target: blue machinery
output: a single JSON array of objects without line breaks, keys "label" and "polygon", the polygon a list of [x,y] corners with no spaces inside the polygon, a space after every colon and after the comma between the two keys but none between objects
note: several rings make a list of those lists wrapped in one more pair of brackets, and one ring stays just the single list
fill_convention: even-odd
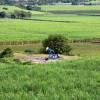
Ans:
[{"label": "blue machinery", "polygon": [[47,46],[46,51],[47,51],[49,55],[48,59],[58,59],[59,58],[58,54],[56,54],[54,50],[48,47]]}]

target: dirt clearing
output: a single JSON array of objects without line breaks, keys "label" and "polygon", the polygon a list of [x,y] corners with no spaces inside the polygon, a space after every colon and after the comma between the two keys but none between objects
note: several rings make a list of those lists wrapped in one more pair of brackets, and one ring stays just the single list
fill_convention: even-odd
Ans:
[{"label": "dirt clearing", "polygon": [[48,59],[48,55],[44,54],[25,54],[19,53],[15,53],[14,55],[16,60],[17,59],[18,59],[22,61],[30,61],[34,63],[43,63],[54,62],[60,60],[58,61],[64,60],[68,60],[68,61],[72,60],[76,60],[80,58],[77,56],[72,56],[60,55],[60,58],[58,59],[53,60],[49,59],[51,60],[46,60],[47,57]]}]

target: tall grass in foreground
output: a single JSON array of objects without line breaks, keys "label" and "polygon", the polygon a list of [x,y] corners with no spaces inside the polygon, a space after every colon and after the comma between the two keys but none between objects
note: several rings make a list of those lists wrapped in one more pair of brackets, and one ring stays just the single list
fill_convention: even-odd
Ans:
[{"label": "tall grass in foreground", "polygon": [[0,63],[0,100],[99,100],[100,96],[100,60],[99,58],[93,59],[95,58],[85,58],[87,59],[82,59],[74,61],[64,61],[47,64],[39,64],[27,65],[9,64],[4,64]]}]

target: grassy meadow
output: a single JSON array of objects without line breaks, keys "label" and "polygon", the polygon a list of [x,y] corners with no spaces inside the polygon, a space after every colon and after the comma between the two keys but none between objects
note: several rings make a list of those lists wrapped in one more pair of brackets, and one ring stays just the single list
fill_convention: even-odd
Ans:
[{"label": "grassy meadow", "polygon": [[42,10],[47,11],[51,11],[64,10],[70,10],[68,11],[73,10],[100,10],[100,6],[99,5],[97,6],[87,6],[77,5],[79,6],[75,5],[71,6],[73,5],[66,5],[68,6],[64,5],[63,6],[61,5],[42,5],[41,8],[42,6]]},{"label": "grassy meadow", "polygon": [[[72,51],[71,51],[73,55],[79,56],[79,59],[70,61],[65,60],[61,61],[54,62],[42,64],[36,64],[34,63],[30,64],[26,63],[26,64],[16,62],[10,58],[0,59],[0,100],[99,100],[100,98],[100,43],[90,43],[86,42],[86,43],[77,42],[75,43],[69,43],[72,48]],[[30,49],[34,51],[34,53],[39,53],[39,50],[42,46],[41,41],[48,37],[49,35],[54,34],[60,34],[64,36],[70,40],[82,40],[89,39],[100,38],[100,16],[99,9],[100,11],[100,6],[57,6],[59,5],[53,6],[47,6],[43,5],[42,7],[41,5],[42,11],[42,12],[35,11],[31,11],[33,15],[32,16],[31,18],[27,19],[11,19],[3,18],[5,19],[0,19],[0,42],[15,41],[40,41],[38,42],[33,44],[21,45],[1,45],[0,43],[0,51],[1,51],[5,48],[10,47],[16,54],[16,52],[23,53],[26,49]],[[0,4],[0,10],[1,12],[3,7],[8,7],[7,13],[8,12],[12,12],[15,10],[25,10],[20,8],[12,6],[1,6]],[[70,14],[68,12],[72,11]]]},{"label": "grassy meadow", "polygon": [[[34,13],[35,11],[30,11],[32,12],[35,14],[33,14],[32,18],[28,19],[21,20],[17,19],[0,19],[0,41],[5,41],[22,40],[42,40],[46,38],[51,34],[61,34],[65,36],[69,39],[79,39],[79,40],[83,39],[87,39],[100,38],[100,18],[99,16],[95,16],[79,15],[77,13],[75,14],[69,14],[63,13],[65,14],[58,14],[60,13],[55,14],[49,13],[49,11],[51,8],[54,9],[55,12],[57,8],[59,12],[61,9],[61,8],[64,9],[66,11],[68,10],[69,12],[72,8],[73,9],[77,11],[77,9],[81,9],[79,10],[85,9],[85,11],[92,10],[99,10],[100,8],[99,6],[64,6],[60,6],[61,7],[60,9],[59,6],[43,6],[40,7],[44,10],[39,14],[38,10],[37,13]],[[20,9],[21,11],[21,8],[15,7],[7,6],[8,10],[6,11],[12,11]],[[44,11],[45,7],[47,7],[47,13]],[[2,8],[5,6],[0,6],[1,10],[0,11],[2,11]],[[96,14],[94,13],[93,13],[94,15]]]},{"label": "grassy meadow", "polygon": [[51,34],[61,34],[65,36],[69,39],[85,39],[100,38],[100,33],[99,35],[100,30],[99,25],[100,27],[100,17],[96,16],[97,17],[91,16],[74,16],[68,15],[62,16],[54,15],[46,15],[44,16],[33,16],[33,18],[29,20],[22,20],[16,19],[18,20],[4,19],[0,19],[0,40],[3,41],[20,40],[42,40],[46,38]]},{"label": "grassy meadow", "polygon": [[44,64],[24,65],[19,65],[14,63],[10,64],[0,64],[0,99],[3,100],[99,100],[100,96],[100,66],[100,58],[95,58],[97,59],[91,58],[87,58],[89,59],[81,59],[77,61],[69,61],[57,62],[48,64]]}]

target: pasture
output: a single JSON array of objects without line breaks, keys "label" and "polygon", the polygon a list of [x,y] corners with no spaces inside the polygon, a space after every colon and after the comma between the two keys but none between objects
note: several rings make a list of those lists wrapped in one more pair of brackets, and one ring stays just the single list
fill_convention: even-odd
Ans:
[{"label": "pasture", "polygon": [[100,10],[100,6],[99,5],[97,6],[87,6],[77,5],[79,6],[75,5],[71,6],[73,5],[66,5],[68,6],[64,5],[63,6],[61,5],[42,5],[41,8],[42,6],[42,10],[47,11],[55,11],[62,10],[60,11],[66,10],[64,11],[69,10],[69,11],[72,10]]},{"label": "pasture", "polygon": [[81,16],[61,15],[62,16],[54,15],[47,15],[43,16],[33,16],[33,18],[31,19],[23,20],[15,19],[17,20],[5,19],[0,19],[0,40],[3,41],[21,40],[42,40],[46,38],[51,34],[61,34],[65,36],[69,39],[79,39],[79,40],[83,39],[87,39],[100,38],[100,33],[99,35],[100,29],[100,17],[96,16]]},{"label": "pasture", "polygon": [[100,6],[84,6],[80,5],[76,6],[68,5],[70,6],[62,5],[64,6],[60,5],[51,5],[47,6],[49,5],[43,5],[45,6],[41,6],[43,11],[44,11],[56,14],[76,14],[89,15],[100,15]]},{"label": "pasture", "polygon": [[[43,11],[42,12],[34,11],[30,11],[35,14],[33,14],[32,18],[28,19],[22,19],[24,20],[16,19],[0,19],[0,41],[5,41],[22,40],[42,40],[46,38],[51,34],[61,34],[65,36],[69,39],[76,40],[87,39],[100,38],[100,17],[98,16],[94,16],[90,15],[91,16],[83,15],[73,14],[69,14],[63,13],[65,14],[58,14],[60,13],[54,14],[48,12],[52,10],[55,11],[56,11],[57,8],[59,12],[62,8],[64,11],[69,11],[73,9],[73,10],[78,11],[78,9],[88,11],[91,9],[91,10],[95,10],[94,11],[93,15],[95,15],[96,10],[98,10],[99,12],[100,7],[98,6],[60,6],[60,9],[59,6],[41,6],[41,7]],[[7,9],[8,13],[10,11],[18,10],[24,10],[22,9],[17,7],[11,6],[7,6],[8,10]],[[1,12],[4,6],[0,6],[1,10]],[[43,9],[47,9],[46,11]],[[25,11],[27,11],[26,9]]]},{"label": "pasture", "polygon": [[0,63],[0,99],[3,100],[46,100],[99,100],[100,96],[100,58],[88,58],[86,59],[82,59],[75,61],[68,61],[58,62],[47,64],[41,64],[25,65],[21,65],[14,63],[10,64],[6,64]]}]

